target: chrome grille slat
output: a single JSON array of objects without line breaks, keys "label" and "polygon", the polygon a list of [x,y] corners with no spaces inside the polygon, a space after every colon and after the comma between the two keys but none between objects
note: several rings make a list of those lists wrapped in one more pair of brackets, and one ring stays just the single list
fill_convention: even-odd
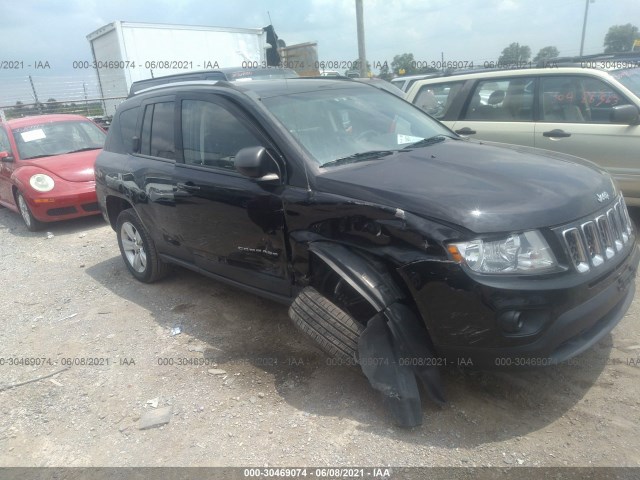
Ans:
[{"label": "chrome grille slat", "polygon": [[613,233],[614,244],[617,251],[621,250],[623,245],[622,242],[621,230],[617,216],[614,209],[609,209],[606,214],[610,224],[611,229]]},{"label": "chrome grille slat", "polygon": [[615,203],[614,210],[618,219],[621,229],[621,233],[623,244],[625,244],[628,240],[629,235],[628,231],[628,227],[626,224],[626,215],[622,212],[622,208],[620,203]]},{"label": "chrome grille slat", "polygon": [[594,221],[590,221],[585,223],[581,226],[586,244],[587,252],[590,258],[591,263],[595,268],[604,262],[603,253],[603,248],[601,244],[599,235]]},{"label": "chrome grille slat", "polygon": [[605,258],[608,259],[612,258],[615,253],[613,241],[613,236],[606,215],[600,215],[596,220],[602,243],[605,249]]},{"label": "chrome grille slat", "polygon": [[579,231],[576,227],[563,231],[564,238],[566,243],[569,248],[570,255],[576,269],[580,272],[585,272],[589,270],[589,266],[587,254],[584,247],[584,244]]},{"label": "chrome grille slat", "polygon": [[624,249],[627,244],[633,240],[633,228],[623,197],[619,196],[614,205],[603,210],[591,218],[584,219],[579,225],[575,224],[568,225],[561,230],[563,240],[568,252],[570,260],[576,270],[581,273],[589,272],[593,268],[600,267]]}]

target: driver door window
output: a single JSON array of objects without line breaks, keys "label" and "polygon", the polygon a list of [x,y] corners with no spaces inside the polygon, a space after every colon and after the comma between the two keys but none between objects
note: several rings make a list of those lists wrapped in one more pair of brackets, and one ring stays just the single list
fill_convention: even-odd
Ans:
[{"label": "driver door window", "polygon": [[237,152],[242,148],[262,145],[261,141],[241,123],[239,119],[219,104],[200,100],[182,100],[182,138],[185,164],[206,166],[234,170],[234,162]]},{"label": "driver door window", "polygon": [[579,76],[561,76],[557,77],[542,78],[542,92],[541,103],[542,121],[552,123],[604,123],[609,124],[612,107],[629,103],[626,99],[601,80]]},{"label": "driver door window", "polygon": [[11,153],[11,149],[8,136],[6,132],[3,128],[0,127],[0,152],[6,152],[4,151]]}]

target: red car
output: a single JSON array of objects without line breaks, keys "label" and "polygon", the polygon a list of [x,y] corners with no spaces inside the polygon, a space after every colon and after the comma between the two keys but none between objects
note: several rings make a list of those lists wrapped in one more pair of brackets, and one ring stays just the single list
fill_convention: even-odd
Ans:
[{"label": "red car", "polygon": [[55,114],[14,119],[0,124],[0,205],[20,213],[28,229],[34,231],[42,228],[43,223],[99,214],[95,188],[94,165],[96,157],[104,145],[106,132],[86,118],[78,115]]}]

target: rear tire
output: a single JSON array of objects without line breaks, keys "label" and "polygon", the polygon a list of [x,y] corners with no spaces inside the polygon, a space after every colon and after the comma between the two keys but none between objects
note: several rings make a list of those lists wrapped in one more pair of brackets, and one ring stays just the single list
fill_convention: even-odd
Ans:
[{"label": "rear tire", "polygon": [[133,209],[128,209],[121,212],[117,218],[116,229],[120,251],[124,261],[127,267],[133,276],[140,281],[147,283],[152,283],[166,276],[170,270],[170,266],[160,259],[153,241],[141,222]]},{"label": "rear tire", "polygon": [[289,310],[289,315],[296,327],[316,341],[319,347],[325,352],[334,358],[341,361],[346,365],[357,365],[358,351],[358,339],[365,327],[312,287],[306,287],[295,299]]},{"label": "rear tire", "polygon": [[21,192],[18,192],[16,196],[16,201],[18,209],[25,224],[28,230],[33,232],[38,231],[42,229],[45,224],[36,219],[31,212],[26,201],[26,200]]}]

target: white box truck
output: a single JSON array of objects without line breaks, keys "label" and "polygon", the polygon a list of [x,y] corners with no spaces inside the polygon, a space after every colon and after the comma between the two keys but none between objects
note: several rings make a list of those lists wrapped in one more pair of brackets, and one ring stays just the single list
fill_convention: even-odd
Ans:
[{"label": "white box truck", "polygon": [[93,58],[92,66],[97,73],[100,92],[104,101],[105,115],[113,115],[115,108],[127,95],[132,83],[139,80],[197,70],[216,69],[226,67],[237,67],[245,65],[266,65],[267,35],[263,28],[252,29],[140,23],[117,21],[104,26],[88,35]]}]

